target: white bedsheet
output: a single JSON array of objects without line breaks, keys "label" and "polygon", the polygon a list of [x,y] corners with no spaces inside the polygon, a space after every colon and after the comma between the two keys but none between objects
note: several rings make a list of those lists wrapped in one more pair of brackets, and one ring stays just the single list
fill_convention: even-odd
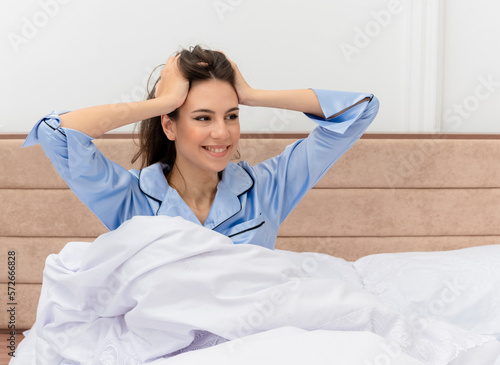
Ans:
[{"label": "white bedsheet", "polygon": [[[259,346],[271,356],[289,356],[275,349],[286,348],[287,336],[290,344],[301,342],[305,345],[288,349],[297,353],[293,358],[310,355],[308,348],[327,343],[340,350],[335,354],[346,361],[356,355],[365,362],[348,361],[343,363],[376,364],[377,357],[387,356],[382,347],[390,345],[399,355],[392,358],[391,364],[446,364],[470,349],[483,349],[496,340],[427,316],[402,315],[403,310],[390,302],[387,295],[381,300],[364,288],[366,278],[360,276],[361,268],[338,258],[320,254],[273,251],[254,245],[235,245],[226,237],[179,218],[159,217],[135,217],[116,230],[103,235],[91,244],[79,242],[70,243],[57,255],[52,255],[47,259],[36,324],[21,345],[12,364],[140,364],[154,362],[160,364],[183,364],[182,359],[199,356],[222,356],[229,346],[237,355],[251,352]],[[484,357],[479,353],[476,364],[492,365],[495,352],[487,356],[483,350]],[[316,363],[327,363],[331,352],[325,350]],[[356,350],[344,344],[347,340],[357,344]]]},{"label": "white bedsheet", "polygon": [[284,327],[277,329],[271,330],[248,336],[238,340],[226,342],[222,344],[200,350],[183,353],[170,359],[158,360],[152,364],[157,365],[190,365],[194,364],[241,365],[276,365],[280,364],[293,365],[299,365],[312,364],[316,365],[353,364],[371,365],[380,364],[403,365],[423,365],[423,363],[410,357],[381,337],[369,332],[330,331],[320,330],[307,331],[292,327]]}]

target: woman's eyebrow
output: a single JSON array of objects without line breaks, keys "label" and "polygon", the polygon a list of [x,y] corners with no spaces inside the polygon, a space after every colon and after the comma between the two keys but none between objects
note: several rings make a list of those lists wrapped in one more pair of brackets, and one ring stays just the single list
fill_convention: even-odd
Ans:
[{"label": "woman's eyebrow", "polygon": [[200,112],[214,114],[216,113],[212,110],[208,109],[198,109],[191,112],[194,113]]},{"label": "woman's eyebrow", "polygon": [[[194,113],[201,112],[206,113],[215,114],[215,111],[208,109],[198,109],[193,111],[190,113]],[[231,111],[239,110],[239,108],[237,107],[233,107],[226,111],[226,113],[233,112]]]}]

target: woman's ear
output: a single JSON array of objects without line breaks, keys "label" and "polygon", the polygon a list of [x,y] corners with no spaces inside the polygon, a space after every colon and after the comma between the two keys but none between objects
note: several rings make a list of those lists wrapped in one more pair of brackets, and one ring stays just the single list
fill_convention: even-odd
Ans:
[{"label": "woman's ear", "polygon": [[169,116],[165,114],[161,116],[161,122],[163,130],[167,138],[172,141],[175,141],[175,135],[176,137],[175,130],[175,123],[168,117]]}]

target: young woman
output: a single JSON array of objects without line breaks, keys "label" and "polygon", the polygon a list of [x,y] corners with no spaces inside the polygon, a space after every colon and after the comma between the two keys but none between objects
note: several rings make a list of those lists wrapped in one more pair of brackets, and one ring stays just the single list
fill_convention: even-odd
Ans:
[{"label": "young woman", "polygon": [[[169,58],[147,101],[91,107],[58,115],[55,111],[39,121],[26,139],[24,146],[40,143],[60,174],[75,193],[99,218],[108,229],[112,230],[135,215],[156,215],[179,216],[230,237],[234,243],[250,243],[270,248],[274,247],[279,226],[308,190],[313,187],[338,158],[360,137],[376,116],[379,105],[378,100],[371,94],[310,89],[277,91],[251,89],[235,65],[221,52],[209,50],[197,46]],[[240,133],[238,104],[244,105],[279,108],[303,112],[320,125],[306,138],[288,146],[282,154],[252,167],[246,162],[230,163],[237,149]],[[142,120],[140,150],[136,157],[142,157],[143,169],[128,171],[104,157],[91,140],[110,130]]]},{"label": "young woman", "polygon": [[[77,195],[111,231],[136,215],[181,217],[231,238],[234,243],[246,243],[274,248],[279,226],[304,195],[363,133],[378,113],[378,100],[371,94],[308,89],[304,90],[270,91],[253,89],[247,84],[236,66],[220,52],[203,49],[198,46],[169,58],[147,101],[93,107],[62,114],[52,113],[39,121],[26,139],[25,146],[40,143],[60,174]],[[165,252],[165,261],[153,250],[148,259],[157,258],[147,276],[143,268],[144,258],[131,262],[125,249],[123,261],[116,247],[102,253],[109,245],[69,245],[61,258],[49,260],[35,325],[27,338],[26,357],[40,358],[44,348],[57,359],[84,359],[79,354],[109,359],[108,336],[124,342],[113,342],[124,354],[145,346],[143,356],[155,357],[212,346],[222,340],[237,338],[227,331],[237,325],[234,318],[242,318],[276,288],[282,297],[290,296],[291,305],[274,312],[281,319],[262,329],[293,325],[310,329],[325,328],[375,332],[397,342],[411,355],[430,364],[492,364],[500,351],[498,341],[485,343],[479,335],[469,334],[440,323],[418,327],[379,302],[361,284],[343,283],[339,279],[320,278],[319,282],[327,283],[324,289],[305,290],[313,280],[304,279],[304,292],[284,291],[296,277],[283,268],[294,268],[290,259],[283,259],[277,253],[247,245],[241,249],[260,251],[251,258],[268,264],[266,275],[256,275],[244,252],[230,245],[232,257],[224,263],[225,276],[238,274],[243,285],[221,286],[217,271],[210,265],[191,281],[188,270],[177,270],[175,264],[195,254],[190,252],[169,256],[170,252]],[[303,112],[320,125],[306,138],[291,144],[280,155],[253,166],[245,162],[234,164],[231,160],[237,149],[240,133],[238,104],[288,109]],[[140,150],[135,158],[142,158],[142,169],[128,171],[104,157],[91,140],[108,131],[141,120]],[[300,297],[320,324],[301,323]],[[72,259],[76,253],[88,252],[90,246],[94,248],[81,271]],[[116,281],[112,291],[108,290],[110,272],[127,273],[125,280]],[[335,301],[317,318],[313,303]],[[172,352],[166,351],[173,336],[186,342]],[[329,315],[343,310],[354,315],[343,314],[334,320]],[[153,288],[142,287],[133,280],[141,279]],[[204,240],[208,235],[219,236],[199,228]],[[203,260],[195,261],[198,266],[212,253],[207,249]],[[153,323],[163,329],[156,333],[149,326]],[[117,295],[112,300],[101,302],[111,294]],[[52,343],[60,334],[65,341]],[[215,303],[210,313],[204,306]],[[233,262],[237,250],[243,255]],[[131,245],[142,245],[133,238]],[[190,232],[177,223],[183,233]],[[461,350],[466,353],[453,360]],[[319,297],[310,301],[310,293]],[[150,230],[163,228],[155,224]],[[50,360],[41,363],[63,363]],[[207,280],[207,286],[197,282]],[[355,298],[347,305],[347,298]]]}]

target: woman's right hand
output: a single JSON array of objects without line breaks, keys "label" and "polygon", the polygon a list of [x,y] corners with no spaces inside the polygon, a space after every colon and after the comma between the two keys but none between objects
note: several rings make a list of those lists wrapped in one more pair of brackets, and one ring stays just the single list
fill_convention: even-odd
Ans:
[{"label": "woman's right hand", "polygon": [[155,99],[165,99],[165,107],[169,109],[161,114],[167,114],[178,108],[184,103],[188,93],[189,87],[189,81],[184,76],[180,70],[179,65],[179,55],[168,58],[166,63],[161,72],[160,80],[158,82],[155,89]]},{"label": "woman's right hand", "polygon": [[174,57],[170,57],[161,72],[161,79],[157,84],[155,90],[155,98],[148,100],[135,102],[101,105],[80,109],[60,115],[61,127],[70,128],[84,133],[94,138],[98,137],[106,132],[135,122],[170,113],[182,105],[185,101],[188,93],[189,85],[189,81],[184,78],[179,68],[178,56]]}]

